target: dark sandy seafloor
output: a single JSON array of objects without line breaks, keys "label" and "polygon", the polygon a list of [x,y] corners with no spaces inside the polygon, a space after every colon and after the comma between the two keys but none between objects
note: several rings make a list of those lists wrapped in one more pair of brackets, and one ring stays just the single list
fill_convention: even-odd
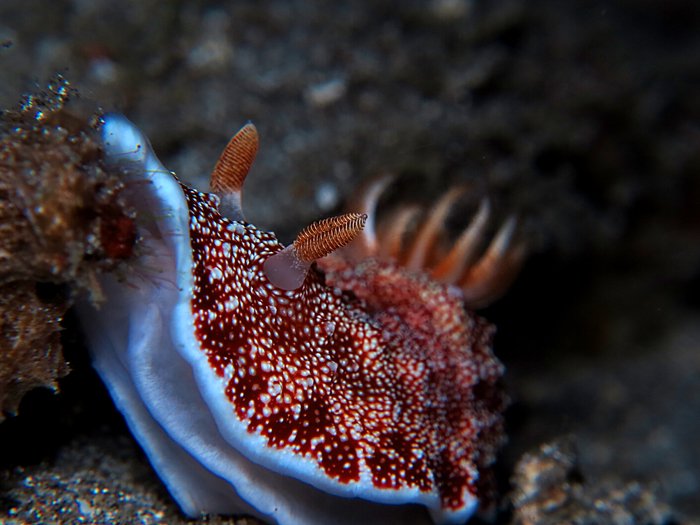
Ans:
[{"label": "dark sandy seafloor", "polygon": [[[226,140],[247,120],[253,120],[261,133],[261,150],[246,187],[245,210],[252,223],[276,231],[285,243],[309,221],[338,211],[361,181],[386,170],[400,177],[387,202],[433,202],[452,184],[469,182],[476,196],[454,217],[454,227],[465,224],[477,198],[488,193],[500,220],[514,212],[531,249],[528,260],[509,294],[482,313],[498,326],[496,353],[507,364],[506,384],[513,402],[507,414],[509,440],[496,467],[502,495],[497,523],[700,523],[700,96],[700,8],[690,0],[559,1],[554,0],[361,2],[343,3],[304,0],[251,2],[89,2],[5,0],[0,4],[0,108],[15,107],[22,94],[42,87],[58,72],[69,80],[85,104],[123,112],[147,133],[164,164],[201,187]],[[186,523],[153,472],[89,364],[76,319],[68,315],[62,341],[72,373],[60,381],[60,393],[35,390],[20,405],[19,414],[0,424],[0,521],[8,523]],[[245,523],[240,520],[211,517],[206,523]]]}]

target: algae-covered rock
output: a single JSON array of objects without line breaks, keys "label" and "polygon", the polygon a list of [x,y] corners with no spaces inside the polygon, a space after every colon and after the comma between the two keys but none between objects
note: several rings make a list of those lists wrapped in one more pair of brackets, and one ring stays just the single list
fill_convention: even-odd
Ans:
[{"label": "algae-covered rock", "polygon": [[43,92],[26,96],[18,109],[2,111],[0,119],[0,422],[6,413],[15,413],[24,393],[39,386],[57,389],[56,380],[67,373],[69,369],[60,352],[61,321],[75,291],[82,290],[90,294],[94,301],[100,301],[100,291],[95,279],[95,273],[113,268],[130,255],[135,241],[135,231],[131,216],[120,200],[122,185],[118,178],[107,173],[101,165],[101,148],[93,128],[98,122],[98,118],[77,116],[68,111],[67,104],[76,94],[60,76]]}]

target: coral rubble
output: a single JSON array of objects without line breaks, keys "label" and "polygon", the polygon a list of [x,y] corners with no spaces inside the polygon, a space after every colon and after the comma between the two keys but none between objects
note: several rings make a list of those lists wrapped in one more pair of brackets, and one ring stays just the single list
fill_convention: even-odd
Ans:
[{"label": "coral rubble", "polygon": [[524,455],[516,466],[512,481],[515,487],[511,498],[514,508],[514,517],[512,525],[552,525],[564,523],[575,523],[583,525],[607,524],[612,525],[660,525],[677,523],[669,507],[658,501],[654,493],[635,482],[623,485],[607,483],[594,484],[585,482],[578,469],[576,452],[571,440],[561,439],[541,446],[537,451]]}]

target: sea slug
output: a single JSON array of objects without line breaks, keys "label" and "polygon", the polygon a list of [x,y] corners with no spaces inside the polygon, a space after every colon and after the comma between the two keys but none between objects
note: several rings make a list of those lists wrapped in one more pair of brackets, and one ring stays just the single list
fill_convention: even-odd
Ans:
[{"label": "sea slug", "polygon": [[502,414],[506,398],[497,384],[504,370],[490,349],[494,327],[468,309],[483,304],[502,292],[522,260],[523,246],[513,240],[514,221],[507,221],[480,257],[475,257],[484,237],[490,207],[485,201],[464,234],[443,254],[435,247],[445,216],[461,191],[449,191],[428,216],[408,247],[401,246],[412,209],[401,209],[383,226],[375,226],[375,204],[389,180],[375,179],[355,200],[355,212],[312,224],[286,249],[274,235],[244,221],[241,192],[258,147],[257,131],[250,123],[234,136],[213,170],[210,193],[200,192],[182,183],[157,160],[145,136],[123,116],[106,114],[102,128],[106,161],[130,182],[129,200],[137,212],[138,255],[127,276],[103,276],[105,302],[98,310],[85,302],[80,309],[95,366],[154,467],[183,511],[192,517],[205,513],[247,513],[282,524],[371,523],[455,523],[465,521],[477,508],[482,477],[502,440]]}]

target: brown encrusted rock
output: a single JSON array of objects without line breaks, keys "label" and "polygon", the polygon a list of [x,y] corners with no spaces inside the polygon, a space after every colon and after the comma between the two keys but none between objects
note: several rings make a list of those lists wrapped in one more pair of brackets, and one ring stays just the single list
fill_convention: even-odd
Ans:
[{"label": "brown encrusted rock", "polygon": [[62,356],[60,340],[60,322],[66,308],[66,301],[59,298],[57,302],[40,299],[34,281],[18,281],[0,287],[0,406],[6,412],[16,412],[19,402],[26,391],[42,386],[57,389],[57,379],[69,371]]},{"label": "brown encrusted rock", "polygon": [[120,200],[122,185],[118,177],[103,170],[101,147],[90,118],[75,117],[65,109],[66,102],[76,94],[60,76],[50,84],[46,92],[26,96],[19,109],[4,111],[0,116],[0,300],[0,422],[6,413],[14,413],[24,393],[38,385],[57,389],[56,380],[69,371],[60,353],[60,323],[75,290],[87,291],[95,302],[100,300],[100,291],[95,278],[97,272],[112,269],[131,254],[136,239],[133,219]]},{"label": "brown encrusted rock", "polygon": [[516,466],[512,480],[514,488],[510,498],[515,511],[511,525],[555,525],[566,523],[581,525],[668,525],[676,522],[668,506],[660,502],[652,491],[643,487],[638,483],[619,484],[607,482],[587,484],[579,472],[577,454],[571,439],[563,439],[542,445],[537,451],[523,455]]}]

